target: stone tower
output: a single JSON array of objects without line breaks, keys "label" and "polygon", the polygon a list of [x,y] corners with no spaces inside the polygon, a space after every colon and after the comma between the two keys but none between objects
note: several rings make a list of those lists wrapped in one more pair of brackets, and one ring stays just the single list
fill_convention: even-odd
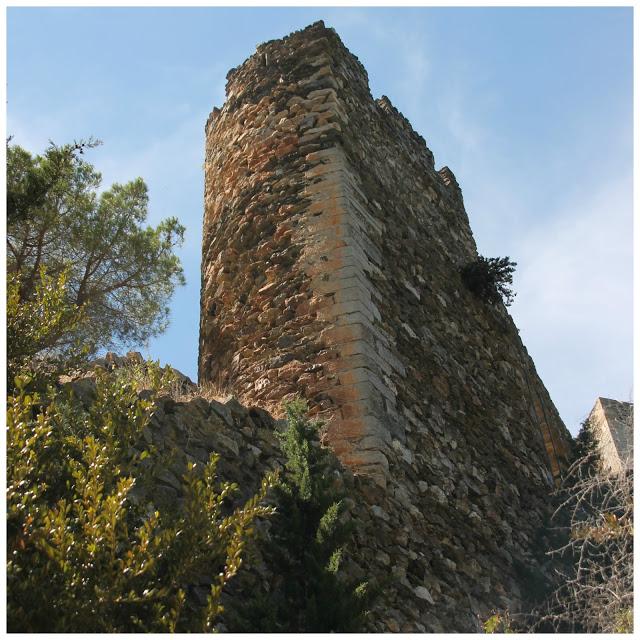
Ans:
[{"label": "stone tower", "polygon": [[458,269],[478,255],[454,173],[445,167],[436,172],[432,152],[385,96],[376,102],[370,95],[366,71],[332,31],[319,23],[286,38],[261,45],[251,58],[228,74],[227,100],[222,110],[214,109],[207,123],[205,208],[203,251],[199,377],[277,413],[283,399],[299,392],[327,422],[327,438],[344,463],[383,478],[388,474],[390,450],[410,457],[437,434],[458,433],[480,452],[488,443],[522,436],[538,464],[557,472],[559,460],[566,452],[566,432],[504,307],[494,308],[474,298],[461,282]]},{"label": "stone tower", "polygon": [[[203,238],[199,378],[278,414],[283,399],[298,393],[307,399],[313,412],[325,421],[326,439],[343,463],[373,486],[366,499],[387,506],[389,536],[406,536],[401,545],[380,539],[383,552],[407,572],[409,566],[426,576],[418,585],[404,574],[418,604],[427,592],[440,594],[440,613],[481,610],[470,602],[499,605],[507,585],[513,594],[519,589],[515,567],[531,561],[530,549],[546,513],[549,488],[565,462],[571,440],[503,304],[494,306],[475,297],[461,281],[460,268],[478,256],[458,183],[449,168],[435,169],[433,156],[424,140],[386,98],[372,99],[366,71],[335,34],[320,22],[282,39],[261,44],[254,55],[228,74],[225,106],[213,110],[206,125],[205,212]],[[419,608],[414,629],[430,628]],[[455,574],[456,586],[447,587],[446,567]]]}]

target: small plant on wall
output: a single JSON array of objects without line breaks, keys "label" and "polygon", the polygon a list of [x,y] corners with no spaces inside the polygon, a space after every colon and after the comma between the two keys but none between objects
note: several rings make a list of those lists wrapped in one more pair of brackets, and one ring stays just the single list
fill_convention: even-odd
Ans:
[{"label": "small plant on wall", "polygon": [[482,300],[495,304],[502,300],[505,306],[510,306],[516,296],[511,287],[513,283],[513,274],[517,263],[510,261],[508,256],[500,258],[486,258],[480,255],[476,260],[465,265],[461,270],[461,274],[463,281],[469,290]]}]

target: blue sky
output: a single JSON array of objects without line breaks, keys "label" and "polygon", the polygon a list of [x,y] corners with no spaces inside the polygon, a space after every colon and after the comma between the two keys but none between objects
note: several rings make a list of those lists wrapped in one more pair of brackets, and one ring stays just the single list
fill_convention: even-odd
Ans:
[{"label": "blue sky", "polygon": [[172,300],[172,325],[165,335],[150,342],[145,353],[196,378],[203,173],[204,123],[213,106],[222,106],[226,72],[252,54],[256,45],[323,19],[367,68],[373,97],[385,94],[406,115],[434,153],[437,167],[448,165],[458,178],[479,250],[487,256],[508,255],[519,263],[514,285],[519,295],[511,310],[526,345],[565,422],[574,433],[598,395],[630,401],[632,392],[632,221],[633,127],[632,104],[632,10],[628,8],[208,8],[9,8],[7,16],[8,134],[31,151],[43,151],[49,139],[61,143],[94,135],[105,142],[88,157],[103,174],[105,185],[142,176],[150,187],[150,222],[175,214],[188,228],[181,254],[188,282]]}]

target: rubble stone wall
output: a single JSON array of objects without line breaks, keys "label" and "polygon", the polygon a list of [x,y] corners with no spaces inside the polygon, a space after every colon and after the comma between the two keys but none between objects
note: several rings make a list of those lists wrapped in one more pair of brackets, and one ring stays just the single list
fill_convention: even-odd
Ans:
[{"label": "rubble stone wall", "polygon": [[376,525],[359,532],[359,571],[394,577],[382,630],[473,630],[477,614],[495,607],[516,605],[528,590],[527,577],[541,571],[534,549],[545,546],[541,538],[553,476],[560,474],[572,442],[504,306],[493,306],[472,296],[461,281],[459,269],[478,256],[458,183],[449,168],[435,169],[433,156],[423,140],[387,98],[372,99],[365,70],[332,30],[318,23],[298,33],[259,46],[255,55],[229,73],[225,106],[214,110],[207,124],[199,379],[233,391],[242,402],[259,405],[278,416],[283,399],[298,393],[308,399],[313,413],[326,421],[325,438],[343,463],[355,472],[364,511]]},{"label": "rubble stone wall", "polygon": [[[459,540],[457,531],[464,519],[449,516],[446,496],[426,482],[419,483],[425,498],[409,504],[406,495],[391,495],[368,475],[355,475],[335,457],[332,470],[335,486],[344,489],[348,496],[344,501],[345,513],[356,525],[342,569],[350,579],[365,580],[381,587],[381,594],[374,603],[368,622],[368,632],[460,632],[481,631],[480,621],[486,619],[495,607],[517,610],[532,584],[522,584],[522,576],[535,578],[544,575],[544,569],[535,564],[540,558],[531,553],[525,559],[508,544],[498,553],[501,542],[496,540],[490,558],[476,539]],[[275,432],[284,428],[285,424],[258,407],[243,406],[235,398],[224,402],[206,399],[191,388],[192,398],[177,401],[171,397],[159,397],[151,422],[142,434],[145,445],[153,445],[155,458],[153,489],[139,497],[150,510],[172,508],[182,497],[182,477],[188,462],[205,465],[212,453],[218,454],[218,478],[238,484],[237,505],[242,504],[257,491],[261,480],[268,471],[283,471],[286,460]],[[234,599],[246,597],[260,583],[267,590],[272,578],[261,554],[261,544],[269,538],[269,520],[256,522],[257,538],[246,550],[241,571],[225,588],[224,601],[232,611]],[[189,585],[196,595],[205,603],[213,576],[202,574],[199,583]],[[90,396],[94,384],[91,376],[73,383],[77,393]],[[218,631],[235,631],[223,615]],[[496,526],[494,522],[482,523],[479,516],[474,523],[477,528]],[[420,511],[427,504],[429,513]],[[514,577],[514,566],[521,576]]]}]

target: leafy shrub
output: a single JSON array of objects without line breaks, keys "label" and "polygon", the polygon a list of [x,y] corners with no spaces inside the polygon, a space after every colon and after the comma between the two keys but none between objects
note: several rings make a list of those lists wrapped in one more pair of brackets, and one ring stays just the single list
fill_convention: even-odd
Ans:
[{"label": "leafy shrub", "polygon": [[462,268],[461,275],[464,283],[472,293],[481,299],[496,305],[501,299],[506,306],[510,306],[516,294],[511,290],[516,263],[511,261],[508,256],[501,258],[486,258],[480,255],[477,260],[473,261]]},{"label": "leafy shrub", "polygon": [[514,631],[510,615],[508,611],[502,612],[495,612],[482,623],[484,632],[489,634],[498,633],[514,633]]},{"label": "leafy shrub", "polygon": [[352,528],[344,518],[344,493],[335,489],[330,464],[328,450],[320,446],[318,439],[319,424],[306,419],[306,404],[300,400],[285,405],[288,426],[279,436],[287,459],[286,469],[275,488],[277,511],[271,523],[270,539],[261,543],[270,575],[270,588],[255,594],[252,599],[238,607],[239,619],[235,624],[237,631],[262,632],[312,632],[316,633],[361,631],[374,593],[367,583],[353,583],[346,580],[339,572]]},{"label": "leafy shrub", "polygon": [[620,609],[613,617],[613,633],[633,633],[633,608],[629,606]]},{"label": "leafy shrub", "polygon": [[22,370],[29,369],[32,380],[37,377],[39,382],[51,381],[56,374],[69,367],[82,358],[86,351],[79,343],[69,337],[84,320],[82,309],[67,301],[67,275],[64,271],[54,278],[48,275],[45,269],[40,268],[33,295],[29,300],[22,300],[20,296],[20,279],[14,274],[9,274],[7,281],[7,385],[9,390],[13,389],[14,379]]},{"label": "leafy shrub", "polygon": [[[228,503],[238,488],[234,484],[217,482],[215,454],[202,470],[191,463],[184,473],[182,506],[174,512],[161,513],[150,505],[137,504],[132,491],[138,480],[145,478],[153,456],[148,449],[140,448],[140,435],[155,408],[151,399],[140,398],[134,383],[121,377],[98,372],[95,395],[87,407],[70,392],[50,390],[46,396],[28,392],[29,377],[18,377],[16,393],[8,398],[7,433],[7,616],[9,632],[121,632],[212,631],[222,609],[220,599],[223,587],[237,572],[255,518],[273,514],[273,509],[260,504],[274,478],[264,479],[260,491],[243,506],[231,511]],[[211,589],[205,604],[197,601],[188,586],[201,575],[211,576]]]}]

